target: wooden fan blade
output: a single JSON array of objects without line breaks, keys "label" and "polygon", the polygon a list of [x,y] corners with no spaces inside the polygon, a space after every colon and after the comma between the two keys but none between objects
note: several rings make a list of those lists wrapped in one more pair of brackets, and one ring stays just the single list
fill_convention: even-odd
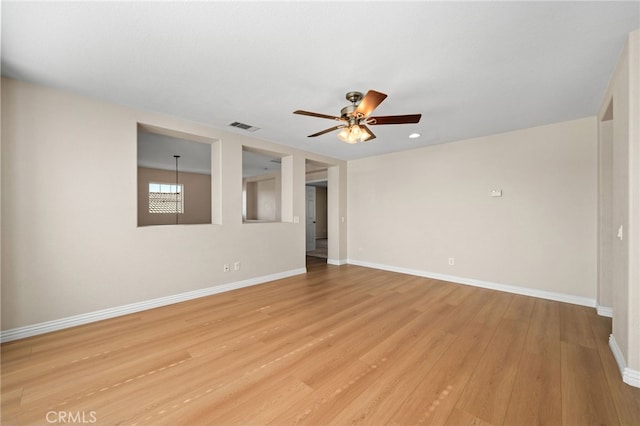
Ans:
[{"label": "wooden fan blade", "polygon": [[411,115],[383,116],[370,117],[367,124],[372,125],[402,124],[417,123],[421,120],[421,114],[413,114]]},{"label": "wooden fan blade", "polygon": [[368,117],[387,96],[386,94],[372,90],[369,90],[355,110],[354,115],[358,117]]},{"label": "wooden fan blade", "polygon": [[370,134],[370,137],[363,142],[366,142],[372,140],[376,138],[376,136],[366,125],[360,124],[360,127],[364,129],[365,130]]},{"label": "wooden fan blade", "polygon": [[343,120],[339,117],[322,114],[318,113],[300,110],[297,110],[292,113],[296,114],[309,116],[329,119],[341,121]]},{"label": "wooden fan blade", "polygon": [[335,126],[333,127],[308,136],[309,137],[316,137],[333,131],[342,128],[346,126],[344,125],[338,125],[340,126]]}]

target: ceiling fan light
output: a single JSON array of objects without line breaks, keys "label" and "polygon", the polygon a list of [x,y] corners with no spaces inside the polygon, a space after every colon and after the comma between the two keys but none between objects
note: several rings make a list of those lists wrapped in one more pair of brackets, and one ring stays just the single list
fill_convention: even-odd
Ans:
[{"label": "ceiling fan light", "polygon": [[350,138],[351,133],[349,128],[345,127],[344,129],[340,130],[340,133],[338,133],[338,139],[339,139],[343,142],[350,143],[354,143],[358,142],[352,139],[354,138]]},{"label": "ceiling fan light", "polygon": [[358,143],[359,142],[359,138],[356,136],[355,136],[353,132],[350,132],[348,137],[347,139],[347,143],[354,144]]},{"label": "ceiling fan light", "polygon": [[348,128],[344,128],[337,134],[338,138],[344,142],[348,143],[353,144],[357,143],[358,141],[353,135],[352,129],[353,128],[349,127]]},{"label": "ceiling fan light", "polygon": [[349,128],[344,128],[338,133],[337,137],[344,142],[349,143],[354,143],[349,141],[349,137],[350,131],[349,133]]},{"label": "ceiling fan light", "polygon": [[371,135],[365,128],[361,128],[362,132],[360,137],[360,141],[363,142],[364,142],[368,141],[371,137]]},{"label": "ceiling fan light", "polygon": [[367,125],[392,124],[400,124],[419,123],[422,114],[401,115],[387,116],[371,116],[371,113],[386,99],[387,95],[383,93],[370,89],[364,97],[361,92],[348,92],[345,98],[352,103],[341,110],[340,116],[334,116],[301,110],[294,111],[294,114],[298,114],[340,121],[341,124],[310,135],[307,137],[316,137],[340,129],[342,129],[337,136],[342,141],[353,144],[359,142],[365,142],[376,138],[376,135],[369,131]]},{"label": "ceiling fan light", "polygon": [[360,127],[357,123],[349,127],[344,128],[337,134],[338,138],[346,143],[355,144],[359,142],[364,142],[371,138],[371,134],[363,127]]}]

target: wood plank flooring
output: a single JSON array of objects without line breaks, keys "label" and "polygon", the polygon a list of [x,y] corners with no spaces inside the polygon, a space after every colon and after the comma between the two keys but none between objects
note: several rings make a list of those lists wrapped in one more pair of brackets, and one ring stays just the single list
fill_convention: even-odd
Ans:
[{"label": "wood plank flooring", "polygon": [[640,390],[623,383],[607,343],[611,328],[611,320],[597,316],[594,309],[349,265],[328,267],[322,260],[309,258],[308,274],[9,343],[2,344],[2,425],[77,423],[108,425],[243,425],[271,424],[336,425],[354,424],[437,425],[640,425]]}]

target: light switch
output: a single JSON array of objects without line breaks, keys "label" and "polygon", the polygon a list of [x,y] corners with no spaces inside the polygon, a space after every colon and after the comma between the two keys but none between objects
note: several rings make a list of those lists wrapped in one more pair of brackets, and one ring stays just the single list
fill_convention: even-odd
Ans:
[{"label": "light switch", "polygon": [[501,197],[502,195],[502,190],[500,189],[496,189],[498,190],[492,190],[491,192],[491,196],[494,197]]},{"label": "light switch", "polygon": [[623,225],[620,225],[620,226],[617,233],[617,237],[621,240],[623,240]]}]

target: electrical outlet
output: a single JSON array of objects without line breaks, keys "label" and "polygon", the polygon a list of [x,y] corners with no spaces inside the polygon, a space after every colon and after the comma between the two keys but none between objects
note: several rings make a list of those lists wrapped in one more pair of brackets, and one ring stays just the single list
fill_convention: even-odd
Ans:
[{"label": "electrical outlet", "polygon": [[228,264],[224,264],[223,269],[224,272],[229,272],[230,270],[230,265]]},{"label": "electrical outlet", "polygon": [[451,258],[448,258],[448,263],[450,266],[454,266],[455,262],[454,258],[453,257],[449,257]]},{"label": "electrical outlet", "polygon": [[234,264],[234,270],[236,271],[240,270],[240,261],[236,261]]}]

